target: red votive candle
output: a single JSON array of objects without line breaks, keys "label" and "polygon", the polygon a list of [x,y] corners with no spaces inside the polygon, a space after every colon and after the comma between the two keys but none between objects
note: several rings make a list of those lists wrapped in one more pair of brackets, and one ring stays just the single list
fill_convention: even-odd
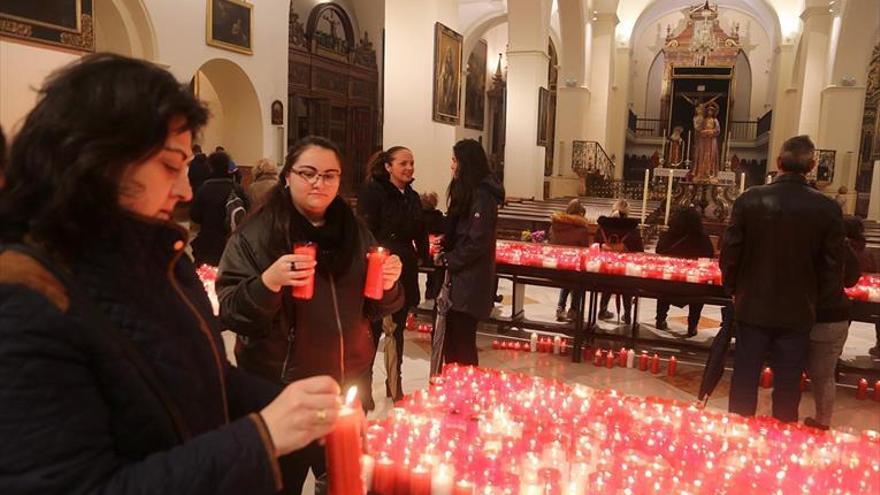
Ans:
[{"label": "red votive candle", "polygon": [[613,351],[609,349],[606,356],[606,368],[613,368],[614,364],[615,356]]},{"label": "red votive candle", "polygon": [[410,477],[409,493],[413,495],[431,495],[431,473],[427,467],[420,465],[411,470]]},{"label": "red votive candle", "polygon": [[761,381],[760,383],[762,388],[771,388],[773,375],[772,371],[770,367],[765,367],[762,373],[761,377]]},{"label": "red votive candle", "polygon": [[602,361],[603,355],[602,351],[598,348],[595,352],[593,362],[594,366],[599,367],[602,365]]},{"label": "red votive candle", "polygon": [[366,277],[364,289],[364,296],[369,299],[378,300],[382,299],[384,291],[383,269],[384,263],[388,256],[388,251],[381,247],[372,247],[367,254],[367,260]]},{"label": "red votive candle", "polygon": [[659,357],[656,353],[652,356],[651,363],[651,373],[653,374],[657,374],[659,373],[660,361]]},{"label": "red votive candle", "polygon": [[648,364],[649,359],[647,354],[644,350],[641,355],[639,357],[639,370],[642,371],[647,371],[649,363]]},{"label": "red votive candle", "polygon": [[[309,300],[313,297],[314,291],[314,273],[307,279],[307,284],[300,286],[293,286],[291,289],[292,297],[304,300]],[[313,261],[316,257],[316,244],[309,242],[303,243],[294,243],[293,254],[304,255],[308,255]]]},{"label": "red votive candle", "polygon": [[492,345],[492,349],[496,350],[500,349],[500,342],[497,340],[493,340]]},{"label": "red votive candle", "polygon": [[802,372],[800,380],[800,391],[802,392],[806,390],[806,386],[807,376],[806,372]]},{"label": "red votive candle", "polygon": [[627,351],[625,347],[622,347],[619,352],[618,355],[619,366],[622,367],[626,367]]},{"label": "red votive candle", "polygon": [[880,380],[879,380],[875,383],[874,387],[873,400],[876,401],[880,402]]},{"label": "red votive candle", "polygon": [[372,486],[375,493],[379,495],[394,495],[394,483],[395,477],[394,468],[394,464],[392,460],[386,457],[380,457],[375,463]]},{"label": "red votive candle", "polygon": [[361,478],[362,437],[361,432],[363,422],[362,411],[352,405],[357,393],[357,387],[352,387],[348,393],[345,405],[341,408],[333,430],[326,436],[326,460],[328,475],[329,495],[359,495],[363,493],[363,482]]},{"label": "red votive candle", "polygon": [[674,376],[677,368],[677,361],[675,356],[671,356],[668,362],[668,366],[667,370],[668,372],[668,376]]},{"label": "red votive candle", "polygon": [[453,488],[453,495],[474,495],[474,487],[473,483],[465,480],[461,480],[456,483]]},{"label": "red votive candle", "polygon": [[857,400],[865,400],[867,397],[867,393],[868,383],[865,378],[861,378],[858,383],[856,395]]}]

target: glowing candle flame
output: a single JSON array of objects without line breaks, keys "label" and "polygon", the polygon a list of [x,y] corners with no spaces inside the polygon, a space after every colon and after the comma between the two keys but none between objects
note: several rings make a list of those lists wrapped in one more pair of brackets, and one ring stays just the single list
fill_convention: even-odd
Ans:
[{"label": "glowing candle flame", "polygon": [[346,393],[345,405],[348,406],[352,406],[357,395],[357,386],[353,386],[348,389],[347,395]]}]

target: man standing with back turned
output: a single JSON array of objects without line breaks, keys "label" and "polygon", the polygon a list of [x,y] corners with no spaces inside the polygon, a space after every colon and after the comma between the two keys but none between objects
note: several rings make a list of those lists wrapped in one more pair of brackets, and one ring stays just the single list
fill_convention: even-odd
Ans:
[{"label": "man standing with back turned", "polygon": [[819,290],[843,276],[844,233],[841,210],[836,202],[809,186],[805,176],[815,165],[814,154],[815,146],[807,136],[796,136],[786,141],[777,160],[780,175],[769,185],[751,188],[737,199],[733,207],[730,225],[724,235],[720,261],[725,291],[734,298],[735,318],[737,325],[735,359],[729,402],[729,411],[750,417],[756,413],[758,382],[764,362],[768,357],[773,373],[773,417],[786,422],[797,422],[800,398],[799,379],[806,365],[810,331],[814,323]]}]

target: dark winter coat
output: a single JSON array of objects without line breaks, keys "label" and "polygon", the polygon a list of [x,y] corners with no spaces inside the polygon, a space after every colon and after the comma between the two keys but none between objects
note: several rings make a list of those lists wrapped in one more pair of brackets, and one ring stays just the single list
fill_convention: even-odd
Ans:
[{"label": "dark winter coat", "polygon": [[496,230],[498,209],[504,200],[504,189],[492,176],[488,176],[479,185],[473,196],[471,207],[466,216],[450,217],[449,228],[444,240],[445,258],[451,281],[450,296],[452,310],[467,313],[477,319],[485,319],[490,315],[494,299]]},{"label": "dark winter coat", "polygon": [[550,243],[555,244],[573,246],[590,246],[590,241],[589,222],[581,215],[575,215],[563,213],[555,213],[551,216],[550,237]]},{"label": "dark winter coat", "polygon": [[[358,219],[351,219],[357,230],[353,237],[355,244],[351,263],[342,275],[333,276],[319,266],[315,273],[313,299],[306,301],[291,298],[291,287],[284,287],[277,294],[271,291],[262,283],[261,274],[278,259],[271,236],[272,215],[266,210],[248,220],[232,235],[220,265],[216,287],[219,300],[221,322],[237,334],[236,357],[241,367],[278,383],[284,383],[316,375],[331,375],[341,383],[356,380],[372,367],[375,350],[368,322],[398,310],[403,306],[403,294],[398,283],[379,301],[366,300],[363,295],[366,271],[366,253],[376,243],[366,226]],[[342,200],[336,200],[352,215],[350,208]]]},{"label": "dark winter coat", "polygon": [[844,256],[843,277],[839,279],[840,283],[835,287],[822,288],[819,293],[819,300],[817,301],[816,318],[816,323],[827,323],[849,321],[852,304],[849,298],[845,295],[844,289],[856,285],[861,277],[858,257],[852,248],[847,243],[844,248]]},{"label": "dark winter coat", "polygon": [[242,188],[230,178],[214,178],[206,181],[196,193],[190,211],[191,219],[200,226],[199,232],[192,243],[193,255],[197,266],[204,263],[214,266],[218,266],[230,232],[226,220],[226,205],[229,194],[233,189],[245,204],[245,208],[249,208],[249,201]]},{"label": "dark winter coat", "polygon": [[210,178],[211,174],[211,170],[207,160],[207,156],[203,153],[197,153],[191,161],[188,172],[188,178],[192,192],[195,194],[204,182]]},{"label": "dark winter coat", "polygon": [[281,478],[268,431],[257,413],[280,391],[279,387],[231,366],[226,360],[223,343],[205,291],[184,251],[185,233],[171,224],[130,219],[112,241],[95,243],[86,254],[63,269],[46,258],[25,255],[11,246],[0,257],[0,494],[35,494],[272,494],[280,488]]},{"label": "dark winter coat", "polygon": [[723,237],[720,261],[724,287],[727,293],[735,296],[735,320],[754,326],[809,331],[816,320],[816,308],[822,291],[837,293],[844,273],[844,230],[841,209],[835,201],[810,187],[802,175],[788,173],[779,176],[769,185],[752,187],[738,197],[733,206],[730,224]]},{"label": "dark winter coat", "polygon": [[362,189],[358,198],[358,211],[379,244],[389,249],[400,257],[403,267],[400,279],[405,292],[407,308],[417,306],[420,300],[418,281],[418,260],[427,257],[428,248],[426,224],[423,220],[420,197],[408,184],[402,192],[387,179],[374,177]]},{"label": "dark winter coat", "polygon": [[600,216],[597,220],[599,228],[597,236],[597,241],[605,247],[606,241],[622,240],[623,247],[625,252],[644,252],[644,247],[643,240],[638,228],[638,220],[629,218],[625,216],[615,217]]},{"label": "dark winter coat", "polygon": [[661,234],[656,247],[657,254],[683,258],[695,259],[700,258],[710,258],[714,257],[714,248],[708,235],[703,233],[680,236],[672,232],[668,231]]}]

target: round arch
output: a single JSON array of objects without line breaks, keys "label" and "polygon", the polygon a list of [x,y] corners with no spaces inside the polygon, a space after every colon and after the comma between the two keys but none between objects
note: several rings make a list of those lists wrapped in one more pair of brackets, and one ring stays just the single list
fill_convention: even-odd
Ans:
[{"label": "round arch", "polygon": [[207,151],[221,145],[231,154],[236,162],[241,165],[253,165],[262,156],[263,142],[263,121],[258,97],[254,86],[247,74],[239,65],[225,58],[215,58],[204,63],[196,72],[193,78],[193,85],[196,96],[206,103],[213,116],[204,130],[200,142]]},{"label": "round arch", "polygon": [[142,0],[94,0],[96,51],[107,51],[145,60],[154,61],[158,60],[158,54],[156,36],[149,14]]}]

